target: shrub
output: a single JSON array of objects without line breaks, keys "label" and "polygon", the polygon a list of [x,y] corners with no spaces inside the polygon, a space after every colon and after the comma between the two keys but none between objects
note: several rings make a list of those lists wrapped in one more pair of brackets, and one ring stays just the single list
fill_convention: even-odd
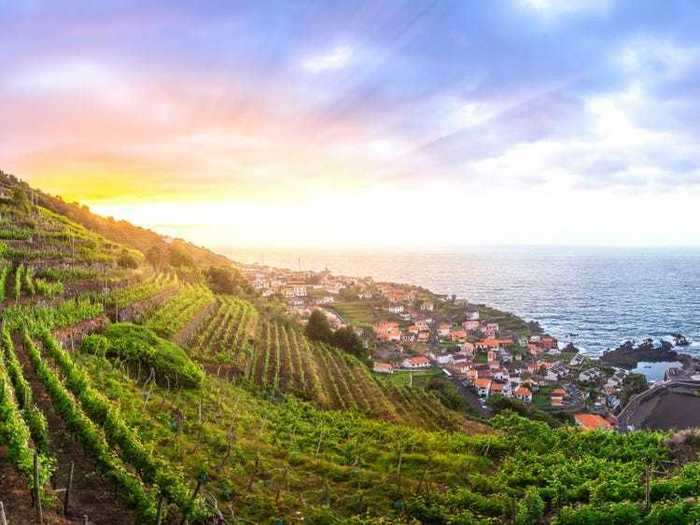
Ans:
[{"label": "shrub", "polygon": [[[173,382],[181,386],[190,387],[197,387],[201,384],[204,374],[200,367],[190,360],[183,350],[175,344],[159,337],[153,332],[149,328],[128,323],[117,323],[109,326],[104,333],[109,346],[105,349],[107,357],[114,356],[131,363],[140,363],[146,370],[153,368],[156,375],[156,379],[161,382]],[[105,342],[93,339],[87,344],[92,346],[97,350],[101,350]]]},{"label": "shrub", "polygon": [[84,338],[81,344],[81,349],[86,352],[92,354],[105,357],[110,347],[110,340],[105,336],[97,334],[91,334]]}]

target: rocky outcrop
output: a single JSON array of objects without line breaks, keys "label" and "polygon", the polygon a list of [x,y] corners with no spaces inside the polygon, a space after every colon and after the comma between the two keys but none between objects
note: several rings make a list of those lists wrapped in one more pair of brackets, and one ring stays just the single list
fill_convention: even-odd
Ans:
[{"label": "rocky outcrop", "polygon": [[628,369],[636,368],[640,361],[651,362],[680,361],[679,354],[673,349],[671,344],[665,341],[661,342],[660,346],[656,347],[651,339],[647,339],[636,347],[633,341],[627,341],[614,350],[610,350],[603,353],[600,360],[606,364]]}]

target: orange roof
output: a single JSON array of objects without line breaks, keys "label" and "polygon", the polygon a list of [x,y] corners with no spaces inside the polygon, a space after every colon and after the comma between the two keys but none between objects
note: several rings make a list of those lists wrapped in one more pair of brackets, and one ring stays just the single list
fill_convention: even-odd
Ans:
[{"label": "orange roof", "polygon": [[377,369],[391,370],[393,367],[390,363],[376,362],[374,364],[374,368]]},{"label": "orange roof", "polygon": [[600,415],[594,414],[583,413],[579,413],[574,415],[575,422],[580,426],[585,429],[589,430],[602,429],[608,429],[612,428],[612,424]]},{"label": "orange roof", "polygon": [[531,395],[531,391],[526,387],[522,386],[520,386],[515,390],[515,394],[520,396],[524,396]]},{"label": "orange roof", "polygon": [[428,363],[429,364],[430,362],[428,358],[424,356],[414,356],[416,357],[411,357],[407,359],[410,362],[416,364],[424,364]]},{"label": "orange roof", "polygon": [[509,345],[513,343],[513,339],[484,338],[480,343],[481,345],[489,347],[498,347],[502,345]]},{"label": "orange roof", "polygon": [[495,392],[499,392],[503,390],[504,385],[500,383],[495,382],[491,384],[491,390]]},{"label": "orange roof", "polygon": [[489,388],[491,384],[491,380],[487,378],[478,378],[475,383],[477,387],[482,388]]}]

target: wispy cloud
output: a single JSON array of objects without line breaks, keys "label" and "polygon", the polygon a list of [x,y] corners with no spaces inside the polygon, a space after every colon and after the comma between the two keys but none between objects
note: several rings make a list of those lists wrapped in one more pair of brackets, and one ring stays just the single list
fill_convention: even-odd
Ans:
[{"label": "wispy cloud", "polygon": [[[208,202],[255,211],[254,217],[278,216],[276,209],[326,216],[328,231],[381,240],[375,224],[401,217],[412,231],[439,232],[447,239],[460,237],[461,209],[492,218],[496,201],[509,213],[492,220],[484,237],[510,241],[551,223],[551,213],[568,214],[561,231],[588,231],[586,203],[611,222],[620,218],[598,208],[603,201],[631,214],[654,195],[668,203],[691,201],[700,180],[700,105],[700,13],[684,0],[561,0],[511,0],[504,2],[431,1],[309,4],[285,1],[239,5],[211,2],[173,4],[156,1],[143,8],[140,4],[84,3],[84,10],[58,2],[25,8],[1,5],[0,65],[5,76],[0,86],[0,155],[3,167],[55,191],[96,204],[126,205],[131,192],[151,201]],[[362,225],[344,227],[339,211],[363,210]],[[659,219],[669,228],[686,233],[684,212]],[[560,202],[574,202],[579,215],[570,214]],[[406,217],[406,210],[421,210],[416,219]],[[630,234],[633,223],[619,229]]]},{"label": "wispy cloud", "polygon": [[309,56],[303,60],[302,65],[304,69],[313,73],[319,73],[331,70],[336,70],[345,68],[351,63],[353,56],[353,49],[349,46],[338,46],[328,51],[315,55]]}]

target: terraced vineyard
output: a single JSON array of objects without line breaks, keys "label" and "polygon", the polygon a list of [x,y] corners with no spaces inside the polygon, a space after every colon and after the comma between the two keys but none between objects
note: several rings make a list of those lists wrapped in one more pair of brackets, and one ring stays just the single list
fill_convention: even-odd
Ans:
[{"label": "terraced vineyard", "polygon": [[[300,398],[314,401],[319,407],[352,410],[384,419],[420,425],[429,428],[447,428],[456,429],[465,424],[464,418],[444,407],[437,398],[421,389],[394,386],[378,381],[359,360],[335,348],[309,341],[297,326],[292,323],[267,319],[260,315],[252,304],[241,299],[219,297],[206,322],[201,322],[199,332],[191,338],[190,349],[191,355],[204,364],[214,373],[236,378],[270,391],[295,393]],[[198,305],[205,300],[203,295]],[[177,309],[174,303],[171,309]]]},{"label": "terraced vineyard", "polygon": [[197,285],[183,284],[173,297],[148,315],[144,324],[165,338],[173,336],[186,327],[201,310],[214,301],[214,294],[205,285]]},{"label": "terraced vineyard", "polygon": [[[40,523],[67,525],[81,523],[87,514],[92,525],[218,524],[230,523],[391,524],[638,524],[653,525],[699,522],[700,466],[694,434],[583,432],[571,427],[555,428],[510,414],[496,416],[486,426],[447,409],[431,394],[417,387],[395,386],[374,377],[363,362],[336,348],[309,341],[300,327],[238,284],[239,296],[215,294],[208,267],[195,260],[158,252],[147,265],[143,254],[106,239],[31,202],[28,187],[0,173],[0,209],[0,496],[9,524]],[[207,264],[221,260],[205,253]],[[129,240],[121,230],[113,237]]]}]

